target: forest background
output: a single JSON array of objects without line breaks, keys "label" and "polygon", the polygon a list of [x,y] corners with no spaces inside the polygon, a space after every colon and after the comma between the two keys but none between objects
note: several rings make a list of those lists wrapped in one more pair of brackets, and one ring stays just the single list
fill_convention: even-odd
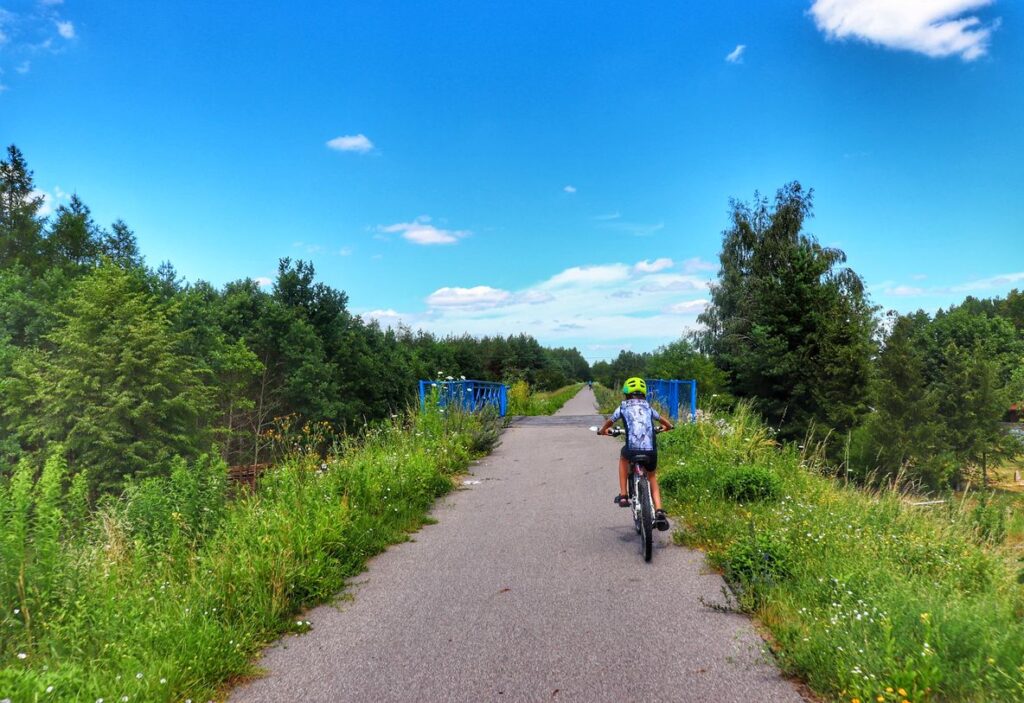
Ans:
[{"label": "forest background", "polygon": [[592,378],[613,389],[627,376],[698,379],[702,406],[726,407],[737,399],[749,398],[783,440],[823,442],[843,475],[872,483],[897,477],[934,489],[954,486],[1021,450],[1002,422],[1013,404],[1024,400],[1024,294],[1014,289],[1005,298],[973,299],[936,313],[884,314],[869,300],[860,276],[846,266],[843,251],[821,246],[803,227],[813,212],[813,193],[794,181],[773,197],[731,202],[731,224],[723,234],[721,268],[700,328],[649,354],[623,350],[613,361],[589,365],[577,349],[546,348],[528,334],[476,338],[388,328],[349,313],[347,294],[318,281],[311,263],[283,258],[269,292],[252,279],[236,280],[219,289],[203,281],[183,282],[169,261],[152,269],[141,257],[133,231],[121,220],[102,228],[77,196],[45,218],[25,156],[12,144],[0,166],[0,447],[6,476],[21,457],[47,455],[56,446],[73,471],[87,468],[91,494],[119,492],[124,479],[168,474],[177,456],[189,461],[215,448],[228,464],[259,464],[272,458],[276,443],[290,431],[352,430],[401,412],[414,403],[417,379],[449,376],[511,382],[518,380],[548,390]]}]

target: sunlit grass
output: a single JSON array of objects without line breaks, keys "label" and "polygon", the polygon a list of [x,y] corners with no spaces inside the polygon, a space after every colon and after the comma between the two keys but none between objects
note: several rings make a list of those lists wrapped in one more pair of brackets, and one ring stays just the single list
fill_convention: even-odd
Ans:
[{"label": "sunlit grass", "polygon": [[[754,613],[770,631],[781,667],[804,680],[829,701],[1007,701],[1024,699],[1024,593],[1017,579],[1019,547],[1005,536],[1021,518],[1018,505],[990,498],[964,503],[953,500],[935,506],[914,506],[915,498],[890,490],[868,492],[830,480],[820,457],[793,446],[775,448],[769,432],[742,405],[735,417],[684,424],[660,439],[662,487],[670,508],[682,516],[685,526],[676,539],[707,550],[711,563],[721,569],[734,586],[737,608]],[[755,494],[764,498],[741,503],[729,498],[729,475],[755,471],[775,474],[780,490]]]},{"label": "sunlit grass", "polygon": [[298,613],[305,607],[328,600],[374,555],[421,525],[434,498],[451,488],[451,475],[465,469],[486,430],[475,417],[437,412],[407,417],[368,430],[362,438],[342,441],[340,455],[322,462],[314,456],[295,456],[265,474],[257,491],[227,502],[224,465],[212,459],[178,467],[172,477],[137,484],[119,500],[107,500],[91,514],[83,513],[75,490],[62,491],[67,469],[54,458],[37,480],[35,467],[24,463],[9,482],[0,485],[0,597],[0,697],[18,701],[157,701],[208,700],[227,679],[248,673],[260,648],[284,632],[309,629]]}]

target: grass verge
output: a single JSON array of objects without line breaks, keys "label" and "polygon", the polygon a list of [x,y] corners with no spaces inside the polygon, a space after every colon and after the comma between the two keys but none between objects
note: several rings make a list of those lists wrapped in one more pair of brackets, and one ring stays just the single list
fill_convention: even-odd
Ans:
[{"label": "grass verge", "polygon": [[939,506],[915,506],[913,498],[895,491],[868,492],[834,482],[819,462],[792,445],[777,449],[769,433],[743,405],[732,417],[681,425],[659,439],[661,486],[670,510],[682,516],[686,527],[677,534],[678,541],[706,550],[711,563],[722,571],[736,593],[732,606],[755,615],[769,631],[781,668],[803,680],[826,699],[846,702],[997,701],[1024,700],[1024,595],[1018,578],[1020,551],[1006,540],[1006,524],[1014,522],[1013,507],[999,500],[951,501]]},{"label": "grass verge", "polygon": [[326,601],[374,555],[421,525],[434,499],[452,488],[451,475],[463,471],[474,456],[490,449],[497,436],[497,420],[457,414],[414,414],[371,429],[358,441],[346,439],[341,456],[325,461],[297,454],[264,476],[257,492],[228,501],[224,465],[213,459],[176,467],[172,476],[131,485],[124,495],[87,511],[81,479],[68,482],[66,466],[52,458],[39,474],[28,462],[20,465],[10,480],[0,484],[0,698],[14,701],[158,701],[207,700],[226,680],[253,672],[251,662],[262,647],[285,632],[306,630],[309,624],[293,616],[308,606]]}]

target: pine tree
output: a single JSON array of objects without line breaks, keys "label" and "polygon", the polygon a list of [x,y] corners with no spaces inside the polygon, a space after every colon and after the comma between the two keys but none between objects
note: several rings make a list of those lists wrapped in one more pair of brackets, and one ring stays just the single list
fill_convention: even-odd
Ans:
[{"label": "pine tree", "polygon": [[17,147],[10,145],[7,150],[7,159],[0,162],[0,269],[5,269],[18,262],[33,270],[41,268],[42,224],[39,212],[43,204],[43,197],[35,192],[32,173],[28,168],[23,155]]},{"label": "pine tree", "polygon": [[926,384],[924,354],[920,347],[920,333],[913,317],[897,316],[877,361],[878,376],[874,388],[874,412],[869,422],[870,446],[869,468],[881,470],[881,478],[893,476],[903,471],[912,479],[932,487],[940,487],[946,485],[952,466],[945,460],[941,436],[942,424],[938,414],[938,394]]},{"label": "pine tree", "polygon": [[784,438],[800,437],[815,423],[845,435],[865,410],[875,321],[861,278],[849,268],[841,268],[846,256],[841,250],[823,247],[802,229],[812,212],[812,194],[794,181],[778,191],[772,208],[767,199],[756,195],[753,206],[732,201],[732,227],[724,233],[718,282],[712,285],[712,303],[698,319],[706,326],[700,344],[728,374],[734,395],[751,399]]},{"label": "pine tree", "polygon": [[55,330],[46,336],[47,347],[28,351],[15,359],[12,376],[0,388],[5,419],[27,449],[41,449],[55,442],[62,442],[67,460],[76,469],[87,468],[101,490],[115,490],[124,475],[157,475],[166,469],[174,455],[191,457],[208,447],[213,396],[204,379],[208,370],[196,359],[183,352],[185,337],[171,327],[172,312],[153,296],[143,271],[123,269],[108,262],[75,283]]}]

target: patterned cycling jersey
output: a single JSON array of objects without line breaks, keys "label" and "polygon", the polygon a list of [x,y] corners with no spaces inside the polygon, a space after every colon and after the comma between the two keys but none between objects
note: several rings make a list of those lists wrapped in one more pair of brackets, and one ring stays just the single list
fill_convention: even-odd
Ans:
[{"label": "patterned cycling jersey", "polygon": [[626,426],[626,449],[634,451],[651,451],[655,450],[654,437],[654,421],[661,419],[659,414],[653,409],[645,399],[637,398],[631,398],[623,401],[610,418],[612,422],[622,420]]}]

